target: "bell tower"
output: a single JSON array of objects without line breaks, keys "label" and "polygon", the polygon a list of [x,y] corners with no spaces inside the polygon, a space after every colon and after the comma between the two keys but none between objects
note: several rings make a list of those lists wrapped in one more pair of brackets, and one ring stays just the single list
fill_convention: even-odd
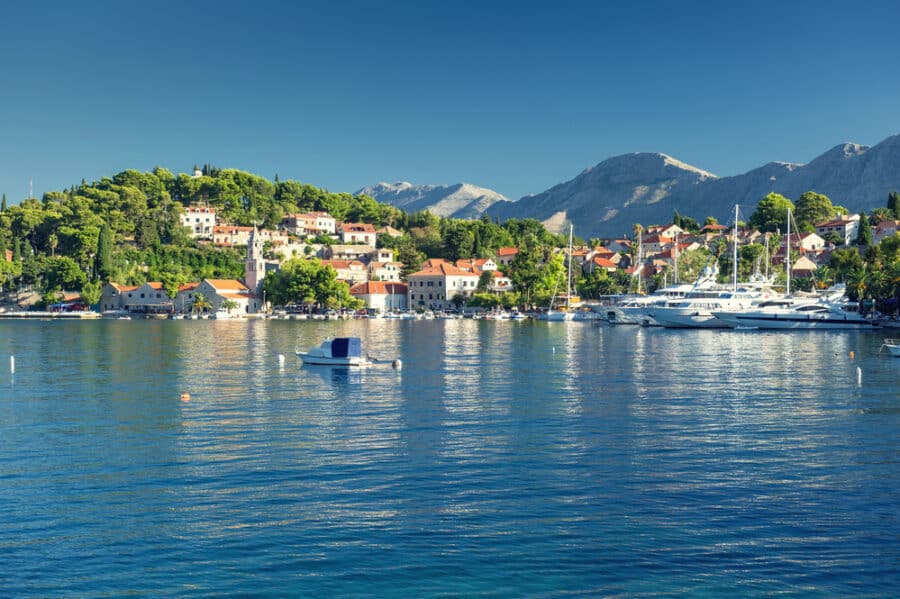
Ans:
[{"label": "bell tower", "polygon": [[258,295],[261,293],[262,287],[266,272],[266,265],[263,255],[263,244],[261,236],[255,225],[248,241],[247,250],[247,257],[245,263],[245,284],[252,292]]}]

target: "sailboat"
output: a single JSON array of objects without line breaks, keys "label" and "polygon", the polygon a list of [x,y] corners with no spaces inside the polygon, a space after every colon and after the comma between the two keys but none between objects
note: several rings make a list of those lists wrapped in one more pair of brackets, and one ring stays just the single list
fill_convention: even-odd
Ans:
[{"label": "sailboat", "polygon": [[559,322],[564,321],[570,321],[574,319],[574,314],[571,310],[571,302],[572,288],[571,290],[573,255],[573,226],[570,224],[568,247],[568,262],[566,292],[566,308],[564,311],[558,310],[553,310],[553,305],[556,298],[556,289],[546,312],[539,315],[540,320]]}]

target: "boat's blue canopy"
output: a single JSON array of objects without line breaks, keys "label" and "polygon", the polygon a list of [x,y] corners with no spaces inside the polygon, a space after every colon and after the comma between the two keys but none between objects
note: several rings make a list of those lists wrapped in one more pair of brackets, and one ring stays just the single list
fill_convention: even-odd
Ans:
[{"label": "boat's blue canopy", "polygon": [[347,338],[336,338],[332,341],[331,348],[333,357],[361,357],[361,342],[359,337],[349,337]]}]

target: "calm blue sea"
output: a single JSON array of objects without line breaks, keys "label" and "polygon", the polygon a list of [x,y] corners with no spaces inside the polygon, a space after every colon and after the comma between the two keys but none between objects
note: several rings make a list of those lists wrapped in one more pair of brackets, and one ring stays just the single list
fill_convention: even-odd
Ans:
[{"label": "calm blue sea", "polygon": [[[0,329],[0,594],[7,596],[488,596],[855,596],[896,597],[900,578],[900,361],[879,352],[882,333],[674,331],[567,323],[460,321],[237,322],[215,321],[0,322]],[[293,351],[316,345],[327,335],[360,335],[369,354],[403,360],[402,371],[380,366],[359,373],[300,365]],[[15,354],[15,375],[9,373],[9,354]]]}]

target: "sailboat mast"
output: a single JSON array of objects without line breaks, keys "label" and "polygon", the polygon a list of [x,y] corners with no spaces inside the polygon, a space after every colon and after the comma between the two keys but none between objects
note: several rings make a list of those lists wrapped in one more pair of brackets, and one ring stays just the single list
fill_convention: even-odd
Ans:
[{"label": "sailboat mast", "polygon": [[675,271],[674,274],[674,283],[677,285],[679,282],[678,263],[679,247],[679,243],[678,232],[675,233],[674,260]]},{"label": "sailboat mast", "polygon": [[570,308],[571,292],[572,264],[573,260],[573,225],[570,224],[568,261],[567,284],[567,299],[566,304],[567,310]]},{"label": "sailboat mast", "polygon": [[637,266],[637,294],[641,293],[642,252],[642,233],[639,229],[638,234],[638,250],[637,257],[638,255]]},{"label": "sailboat mast", "polygon": [[787,214],[787,228],[786,251],[785,261],[786,267],[786,295],[790,297],[791,275],[791,261],[790,256],[791,234],[791,211],[788,207]]},{"label": "sailboat mast", "polygon": [[738,225],[739,205],[735,204],[734,227],[733,250],[733,291],[737,293],[738,275]]}]

